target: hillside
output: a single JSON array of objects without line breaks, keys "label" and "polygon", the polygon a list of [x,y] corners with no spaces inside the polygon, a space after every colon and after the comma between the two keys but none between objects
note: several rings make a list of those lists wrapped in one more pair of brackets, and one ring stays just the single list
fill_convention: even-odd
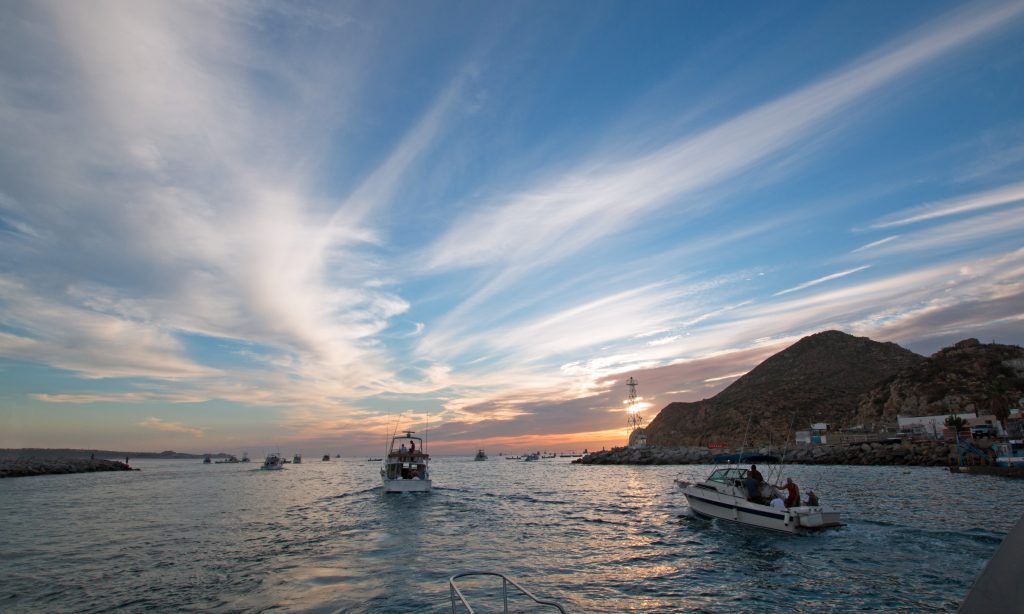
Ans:
[{"label": "hillside", "polygon": [[869,392],[881,381],[922,362],[924,358],[893,343],[880,343],[864,337],[855,337],[839,331],[826,331],[806,337],[768,359],[712,398],[696,402],[672,403],[662,409],[647,428],[648,440],[655,445],[682,446],[701,446],[713,441],[741,445],[749,422],[747,443],[754,445],[791,439],[793,430],[805,428],[812,422],[851,423],[856,419],[859,397]]},{"label": "hillside", "polygon": [[981,344],[975,339],[968,339],[937,352],[925,360],[883,381],[861,400],[857,413],[857,420],[864,424],[895,422],[897,414],[907,416],[936,415],[949,413],[992,412],[992,402],[1000,403],[999,398],[1008,406],[1024,395],[1024,347],[998,344]]}]

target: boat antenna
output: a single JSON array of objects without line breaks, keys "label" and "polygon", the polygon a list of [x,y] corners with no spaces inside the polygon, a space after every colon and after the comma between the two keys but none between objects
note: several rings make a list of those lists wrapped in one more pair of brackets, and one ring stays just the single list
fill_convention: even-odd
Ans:
[{"label": "boat antenna", "polygon": [[424,448],[423,453],[427,453],[428,446],[429,440],[429,426],[430,422],[429,421],[430,415],[428,411],[426,421],[424,437],[423,444],[424,442]]},{"label": "boat antenna", "polygon": [[[402,413],[400,414],[396,420],[394,428],[392,431],[390,438],[387,438],[385,443],[385,451],[384,455],[387,456],[390,451],[391,442],[397,434],[398,425],[399,425]],[[385,436],[387,437],[387,431]]]},{"label": "boat antenna", "polygon": [[748,421],[745,432],[739,455],[737,459],[737,464],[742,464],[744,461],[744,457],[745,447],[749,433],[750,426],[753,414],[751,411],[748,415]]},{"label": "boat antenna", "polygon": [[[790,440],[787,435],[783,449],[783,453],[777,466],[777,472],[775,480],[777,482],[781,482],[786,456],[788,453],[788,447]],[[795,422],[795,413],[791,418],[791,422],[788,435],[792,435],[793,431],[793,426]]]}]

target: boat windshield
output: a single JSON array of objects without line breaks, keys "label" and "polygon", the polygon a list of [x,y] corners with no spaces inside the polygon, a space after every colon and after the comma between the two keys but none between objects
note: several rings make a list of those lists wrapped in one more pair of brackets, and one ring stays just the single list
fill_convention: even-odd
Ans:
[{"label": "boat windshield", "polygon": [[745,478],[747,473],[747,469],[731,468],[721,468],[713,471],[708,480],[727,484],[732,483],[736,480],[741,480]]}]

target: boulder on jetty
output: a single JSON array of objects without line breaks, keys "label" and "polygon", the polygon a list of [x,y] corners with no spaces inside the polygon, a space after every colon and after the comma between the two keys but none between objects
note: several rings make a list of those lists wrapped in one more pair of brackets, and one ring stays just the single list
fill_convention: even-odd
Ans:
[{"label": "boulder on jetty", "polygon": [[[868,465],[895,465],[944,466],[956,463],[957,455],[955,446],[940,441],[916,441],[912,442],[878,442],[832,446],[816,445],[801,445],[785,450],[770,448],[751,449],[746,452],[779,456],[787,464]],[[711,464],[714,456],[727,451],[690,447],[662,447],[652,446],[639,449],[623,447],[589,454],[572,462],[582,464],[621,464],[644,465],[686,464]]]},{"label": "boulder on jetty", "polygon": [[20,458],[0,458],[0,478],[94,472],[101,471],[130,471],[133,469],[128,465],[119,461],[96,459],[73,459],[65,458],[55,459],[18,457]]}]

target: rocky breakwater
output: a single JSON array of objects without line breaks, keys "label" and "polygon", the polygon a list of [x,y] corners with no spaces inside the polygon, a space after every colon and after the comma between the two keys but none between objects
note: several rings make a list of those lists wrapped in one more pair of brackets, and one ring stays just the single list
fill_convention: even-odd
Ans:
[{"label": "rocky breakwater", "polygon": [[[931,441],[917,441],[919,442],[885,443],[878,442],[830,446],[818,445],[803,445],[785,450],[763,448],[746,452],[776,456],[791,464],[868,465],[897,465],[942,466],[956,463],[956,449],[947,443]],[[714,453],[704,448],[670,448],[653,446],[639,449],[619,448],[592,453],[572,462],[582,464],[609,465],[622,464],[645,465],[685,464],[711,464],[715,455],[726,451],[719,450]]]},{"label": "rocky breakwater", "polygon": [[785,462],[796,464],[868,465],[895,465],[940,466],[955,464],[957,456],[955,447],[943,442],[932,441],[900,442],[878,442],[828,446],[799,446],[786,453]]},{"label": "rocky breakwater", "polygon": [[0,478],[33,476],[104,471],[132,471],[131,467],[123,462],[117,461],[97,459],[56,459],[34,458],[0,458]]},{"label": "rocky breakwater", "polygon": [[590,453],[572,462],[579,464],[630,464],[653,465],[680,464],[704,464],[713,462],[713,454],[707,448],[691,447],[665,447],[651,446],[637,449],[624,447]]}]

